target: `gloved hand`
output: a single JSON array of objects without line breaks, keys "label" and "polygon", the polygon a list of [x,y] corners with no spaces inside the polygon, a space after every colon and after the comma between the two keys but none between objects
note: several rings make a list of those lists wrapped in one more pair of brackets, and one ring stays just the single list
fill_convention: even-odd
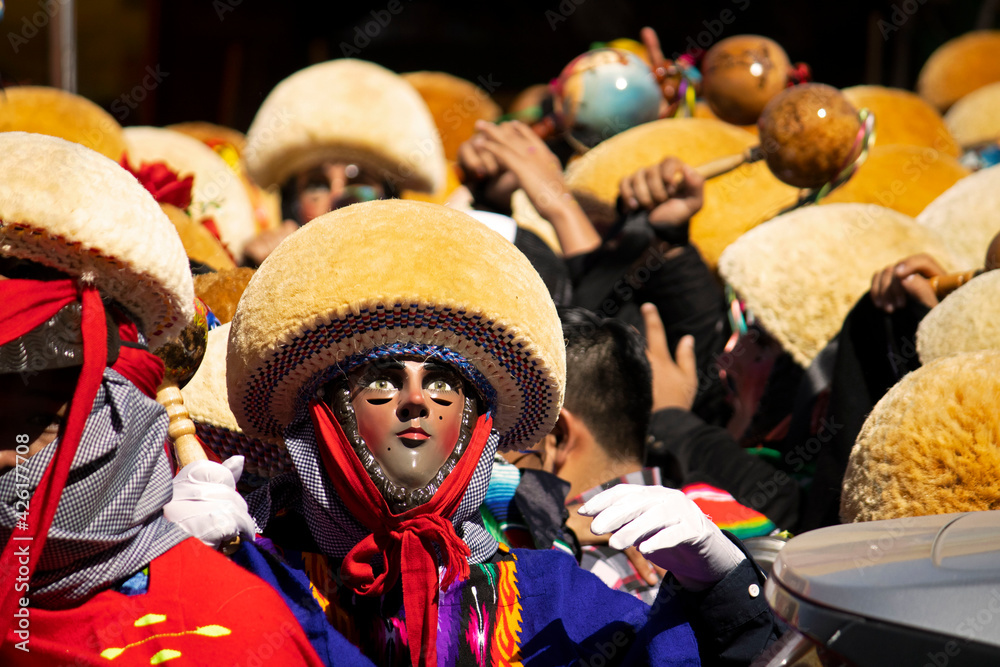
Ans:
[{"label": "gloved hand", "polygon": [[594,517],[590,530],[596,534],[614,532],[609,541],[611,547],[622,550],[633,545],[651,562],[672,573],[684,588],[691,591],[703,590],[720,581],[744,560],[745,556],[697,506],[678,489],[621,484],[605,491],[590,500],[579,509],[580,514]]},{"label": "gloved hand", "polygon": [[233,456],[221,464],[205,460],[196,461],[185,466],[173,480],[173,499],[163,507],[164,516],[207,545],[217,549],[223,543],[241,534],[253,541],[256,526],[249,514],[246,502],[236,490],[236,483],[242,475],[244,456]]}]

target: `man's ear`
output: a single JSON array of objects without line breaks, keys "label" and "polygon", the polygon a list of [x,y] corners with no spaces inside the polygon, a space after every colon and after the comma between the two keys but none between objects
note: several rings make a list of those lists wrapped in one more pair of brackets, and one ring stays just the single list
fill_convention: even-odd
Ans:
[{"label": "man's ear", "polygon": [[579,446],[582,424],[578,417],[565,408],[561,408],[558,419],[551,433],[552,450],[546,452],[546,458],[552,461],[556,470],[560,469]]}]

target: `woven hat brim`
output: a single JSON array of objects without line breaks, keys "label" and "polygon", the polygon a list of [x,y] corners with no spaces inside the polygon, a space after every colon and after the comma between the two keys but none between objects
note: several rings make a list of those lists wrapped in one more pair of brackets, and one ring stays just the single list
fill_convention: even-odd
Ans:
[{"label": "woven hat brim", "polygon": [[267,442],[247,436],[239,426],[229,406],[226,382],[226,359],[230,327],[228,323],[209,331],[205,355],[196,374],[181,391],[185,405],[196,426],[197,435],[210,448],[223,459],[237,455],[245,456],[245,471],[258,476],[268,478],[294,469],[289,456],[280,440]]},{"label": "woven hat brim", "polygon": [[344,360],[382,346],[411,343],[452,350],[470,363],[496,394],[495,428],[501,433],[502,448],[534,443],[551,430],[561,405],[565,380],[565,351],[559,319],[545,285],[527,260],[510,242],[463,213],[423,202],[390,200],[355,205],[323,215],[285,240],[254,275],[242,297],[233,323],[227,366],[230,405],[242,429],[255,438],[279,437],[290,423],[303,416],[306,405],[318,387]]},{"label": "woven hat brim", "polygon": [[0,133],[0,254],[31,260],[93,282],[104,293],[125,307],[135,317],[153,349],[179,334],[194,315],[192,279],[185,251],[174,227],[155,200],[135,178],[114,161],[80,145],[50,136],[17,132]]}]

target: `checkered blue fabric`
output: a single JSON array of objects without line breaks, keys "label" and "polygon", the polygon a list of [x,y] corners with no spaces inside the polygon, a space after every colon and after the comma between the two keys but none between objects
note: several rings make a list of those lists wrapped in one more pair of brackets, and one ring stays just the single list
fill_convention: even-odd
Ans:
[{"label": "checkered blue fabric", "polygon": [[[128,577],[188,537],[184,531],[162,517],[162,507],[172,498],[172,472],[164,447],[168,421],[165,410],[115,371],[106,368],[37,568],[30,582],[31,606],[56,609],[75,606],[101,590]],[[6,544],[19,517],[21,507],[15,508],[18,490],[26,487],[33,493],[59,444],[59,438],[19,466],[0,475],[0,541]],[[29,503],[26,522],[41,514],[41,508]]]}]

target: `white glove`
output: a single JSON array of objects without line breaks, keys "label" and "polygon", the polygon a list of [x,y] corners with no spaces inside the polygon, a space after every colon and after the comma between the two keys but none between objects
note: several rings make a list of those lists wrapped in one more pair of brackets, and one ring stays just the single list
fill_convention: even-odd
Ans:
[{"label": "white glove", "polygon": [[679,490],[660,487],[620,484],[597,495],[579,509],[581,515],[594,517],[591,527],[593,534],[614,533],[608,542],[611,547],[621,550],[633,545],[652,563],[671,572],[685,589],[692,591],[703,590],[720,581],[744,560],[745,556],[697,506]]},{"label": "white glove", "polygon": [[255,535],[255,523],[249,514],[246,502],[236,490],[236,483],[242,475],[244,456],[233,456],[221,464],[206,460],[195,461],[184,467],[173,480],[173,499],[162,508],[164,516],[207,545],[217,549],[221,544],[242,534],[252,541]]}]

